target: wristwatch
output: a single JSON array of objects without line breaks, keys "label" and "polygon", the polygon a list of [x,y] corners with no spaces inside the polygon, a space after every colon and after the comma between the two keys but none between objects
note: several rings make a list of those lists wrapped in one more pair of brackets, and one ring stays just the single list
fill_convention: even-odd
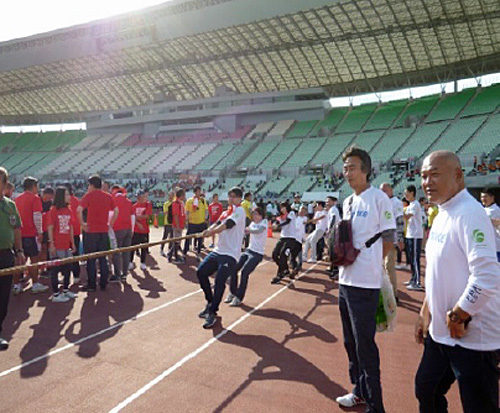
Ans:
[{"label": "wristwatch", "polygon": [[465,319],[462,319],[457,312],[455,312],[452,310],[450,310],[447,314],[451,322],[461,324],[467,324],[470,322],[471,318],[471,316],[469,316]]}]

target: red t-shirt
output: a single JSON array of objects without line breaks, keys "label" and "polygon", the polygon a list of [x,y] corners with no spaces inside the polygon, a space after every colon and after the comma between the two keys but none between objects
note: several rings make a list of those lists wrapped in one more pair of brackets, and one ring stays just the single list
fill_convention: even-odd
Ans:
[{"label": "red t-shirt", "polygon": [[223,210],[223,206],[220,202],[215,202],[210,204],[208,208],[210,221],[212,223],[217,222]]},{"label": "red t-shirt", "polygon": [[72,247],[71,239],[71,234],[70,230],[72,226],[72,214],[71,209],[67,207],[59,209],[58,210],[54,205],[47,214],[48,225],[53,225],[53,235],[54,245],[57,250],[66,250]]},{"label": "red t-shirt", "polygon": [[[152,216],[152,205],[150,202],[140,203],[137,202],[132,206],[133,212],[136,216],[136,223],[134,229],[135,233],[145,234],[149,233],[149,228],[148,219],[151,214]],[[139,218],[138,215],[149,215],[145,218]],[[142,229],[138,227],[137,223],[141,223],[143,227]]]},{"label": "red t-shirt", "polygon": [[81,207],[88,210],[87,215],[87,224],[89,233],[107,233],[109,228],[108,225],[109,215],[109,211],[112,211],[115,207],[115,203],[113,198],[110,194],[98,189],[88,193],[81,199]]},{"label": "red t-shirt", "polygon": [[134,214],[132,202],[124,194],[118,193],[114,195],[115,204],[119,211],[117,219],[114,224],[113,228],[116,232],[118,230],[131,229],[132,225],[131,224],[131,218],[132,214]]},{"label": "red t-shirt", "polygon": [[[181,229],[184,228],[185,224],[186,215],[184,205],[184,203],[180,201],[176,200],[172,203],[172,217],[178,216],[179,218],[179,224]],[[174,225],[174,218],[172,221],[172,225]]]},{"label": "red t-shirt", "polygon": [[72,215],[72,223],[73,227],[74,235],[77,236],[81,234],[81,228],[79,220],[77,214],[77,209],[80,204],[80,202],[76,196],[72,195],[71,196],[70,204],[70,208]]},{"label": "red t-shirt", "polygon": [[36,195],[29,191],[25,191],[15,199],[15,201],[21,220],[22,225],[21,228],[21,237],[37,237],[37,230],[34,223],[33,216],[33,212],[42,212],[42,206],[41,199]]}]

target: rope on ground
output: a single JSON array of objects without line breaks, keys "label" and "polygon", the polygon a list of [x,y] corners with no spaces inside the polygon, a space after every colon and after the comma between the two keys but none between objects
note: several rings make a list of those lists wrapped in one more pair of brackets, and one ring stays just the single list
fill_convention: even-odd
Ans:
[{"label": "rope on ground", "polygon": [[140,249],[147,248],[174,242],[178,242],[184,240],[196,238],[201,238],[200,233],[180,237],[152,242],[133,245],[131,246],[90,253],[67,258],[47,261],[43,261],[35,263],[1,269],[0,270],[0,277],[23,272],[30,269],[43,269],[57,267],[63,265],[71,264],[76,262],[89,260],[125,252],[131,252]]}]

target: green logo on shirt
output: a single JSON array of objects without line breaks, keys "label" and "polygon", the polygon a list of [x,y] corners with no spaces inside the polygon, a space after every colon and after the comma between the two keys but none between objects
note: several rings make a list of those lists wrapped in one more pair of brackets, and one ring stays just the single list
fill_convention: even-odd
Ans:
[{"label": "green logo on shirt", "polygon": [[483,232],[478,229],[474,229],[472,234],[475,242],[480,243],[484,242],[485,237]]},{"label": "green logo on shirt", "polygon": [[389,220],[393,217],[392,216],[391,212],[387,211],[385,211],[385,217],[388,221]]}]

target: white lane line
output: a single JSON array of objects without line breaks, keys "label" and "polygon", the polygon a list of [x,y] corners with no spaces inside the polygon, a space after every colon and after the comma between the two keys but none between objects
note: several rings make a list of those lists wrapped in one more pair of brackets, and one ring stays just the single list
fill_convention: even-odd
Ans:
[{"label": "white lane line", "polygon": [[[124,325],[141,318],[156,312],[199,293],[202,292],[202,288],[189,293],[146,311],[140,313],[130,318],[114,324],[87,336],[83,337],[76,341],[68,344],[20,364],[4,371],[0,372],[0,378],[33,364],[59,353],[72,348],[78,345]],[[257,266],[259,267],[266,264],[271,261],[265,261]]]},{"label": "white lane line", "polygon": [[255,312],[261,308],[277,296],[287,289],[299,279],[317,266],[317,263],[312,266],[295,279],[274,293],[251,310],[238,319],[214,337],[212,338],[163,372],[151,381],[120,403],[115,407],[111,409],[109,413],[116,413],[120,411],[132,402],[144,394],[153,387],[185,364],[185,363],[194,358],[248,318]]}]

